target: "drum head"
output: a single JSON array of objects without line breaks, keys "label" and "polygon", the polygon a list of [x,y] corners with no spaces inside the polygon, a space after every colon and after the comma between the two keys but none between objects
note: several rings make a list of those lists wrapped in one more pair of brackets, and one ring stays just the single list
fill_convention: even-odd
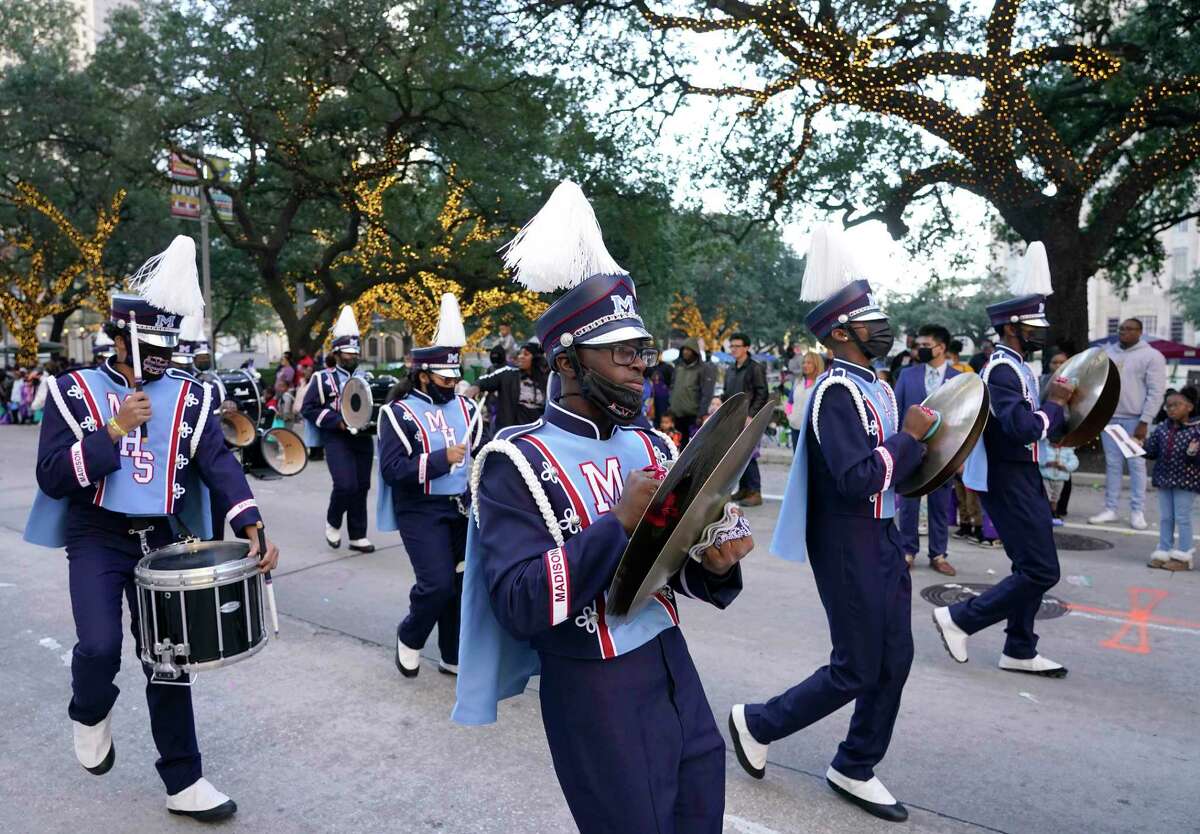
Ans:
[{"label": "drum head", "polygon": [[247,558],[248,544],[243,541],[212,541],[210,542],[181,542],[155,550],[141,560],[138,567],[155,571],[177,571],[210,568]]},{"label": "drum head", "polygon": [[307,449],[299,436],[287,428],[273,428],[264,433],[260,441],[262,457],[267,465],[274,471],[283,476],[291,476],[297,474],[305,468],[308,460]]},{"label": "drum head", "polygon": [[926,443],[926,455],[916,472],[897,486],[897,492],[907,497],[919,497],[934,491],[954,475],[981,437],[988,418],[989,400],[986,386],[978,375],[964,372],[947,381],[921,403],[939,413],[943,421],[934,436]]},{"label": "drum head", "polygon": [[372,421],[373,402],[372,393],[366,381],[359,377],[351,377],[343,386],[340,396],[340,410],[343,420],[348,427],[356,429],[366,428]]}]

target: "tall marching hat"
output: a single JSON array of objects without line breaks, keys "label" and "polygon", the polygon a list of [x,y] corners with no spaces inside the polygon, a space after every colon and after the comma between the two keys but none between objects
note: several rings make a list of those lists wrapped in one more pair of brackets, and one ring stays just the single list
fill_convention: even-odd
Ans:
[{"label": "tall marching hat", "polygon": [[651,337],[640,316],[633,279],[615,261],[605,247],[601,230],[592,207],[578,185],[565,179],[556,188],[544,206],[504,248],[504,264],[514,271],[516,281],[533,292],[546,293],[562,289],[568,290],[535,323],[536,334],[550,361],[566,349],[579,345],[592,346]]},{"label": "tall marching hat", "polygon": [[178,343],[175,349],[173,360],[188,365],[196,354],[207,354],[211,352],[204,330],[203,316],[198,315],[188,315],[182,320]]},{"label": "tall marching hat", "polygon": [[135,324],[139,340],[153,345],[174,348],[178,340],[183,316],[202,315],[204,306],[196,265],[196,248],[192,238],[181,235],[176,237],[165,251],[149,259],[128,281],[129,292],[113,294],[111,298],[110,318],[119,331],[127,331]]},{"label": "tall marching hat", "polygon": [[115,347],[112,339],[101,329],[93,335],[92,353],[94,358],[106,358],[115,352]]},{"label": "tall marching hat", "polygon": [[883,320],[887,318],[876,302],[873,291],[868,281],[861,277],[864,273],[838,228],[831,224],[824,224],[814,231],[807,256],[800,300],[819,302],[805,317],[805,324],[818,339],[826,339],[833,330],[855,321]]},{"label": "tall marching hat", "polygon": [[414,370],[423,370],[435,373],[442,377],[457,378],[461,376],[461,352],[466,343],[466,336],[458,300],[452,293],[444,293],[442,298],[438,325],[433,337],[433,346],[414,349],[412,353],[412,366]]},{"label": "tall marching hat", "polygon": [[1013,297],[986,307],[991,324],[999,329],[1008,324],[1026,324],[1036,327],[1049,327],[1050,323],[1045,317],[1045,297],[1053,293],[1050,271],[1045,247],[1039,240],[1030,243],[1022,261],[1021,267],[1012,284]]},{"label": "tall marching hat", "polygon": [[352,307],[348,305],[343,307],[332,329],[332,350],[356,354],[360,352],[360,331],[356,321]]}]

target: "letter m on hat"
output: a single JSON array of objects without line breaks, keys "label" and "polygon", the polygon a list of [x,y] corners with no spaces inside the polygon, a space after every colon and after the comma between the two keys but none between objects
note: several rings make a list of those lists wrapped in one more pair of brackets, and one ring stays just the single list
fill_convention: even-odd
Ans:
[{"label": "letter m on hat", "polygon": [[614,313],[632,316],[636,315],[634,307],[636,298],[632,295],[627,295],[619,296],[615,295],[611,297],[614,307]]}]

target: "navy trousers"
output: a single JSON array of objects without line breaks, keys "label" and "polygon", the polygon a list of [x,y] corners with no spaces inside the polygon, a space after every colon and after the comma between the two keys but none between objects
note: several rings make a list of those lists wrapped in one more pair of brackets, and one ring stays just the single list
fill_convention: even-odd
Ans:
[{"label": "navy trousers", "polygon": [[747,466],[739,482],[739,488],[748,492],[761,492],[761,477],[758,460],[753,458]]},{"label": "navy trousers", "polygon": [[846,739],[840,745],[831,766],[851,779],[868,780],[887,751],[913,656],[911,625],[911,580],[903,556],[899,534],[892,520],[828,515],[808,528],[808,551],[819,594],[829,622],[832,650],[829,663],[800,683],[763,704],[746,704],[746,721],[753,738],[768,744],[803,729],[852,701],[856,702]]},{"label": "navy trousers", "polygon": [[1053,535],[1052,518],[1037,464],[1030,462],[988,461],[988,491],[980,494],[984,509],[994,525],[1012,565],[1012,573],[998,584],[978,596],[949,607],[953,622],[970,635],[1002,620],[1007,620],[1004,654],[1014,658],[1029,659],[1036,656],[1038,638],[1034,630],[1035,616],[1040,608],[1043,595],[1059,582],[1060,567]]},{"label": "navy trousers", "polygon": [[350,539],[366,538],[368,525],[367,496],[370,485],[374,451],[374,442],[372,436],[365,434],[352,435],[348,432],[324,431],[322,437],[325,449],[327,465],[334,483],[327,512],[327,524],[340,529],[345,515]]},{"label": "navy trousers", "polygon": [[725,747],[680,629],[670,628],[634,651],[607,660],[570,658],[542,653],[540,695],[543,722],[559,783],[581,834],[720,834],[723,824],[725,776]]},{"label": "navy trousers", "polygon": [[[931,560],[935,556],[946,555],[948,550],[948,530],[953,484],[948,482],[929,494],[926,498],[928,510],[928,555]],[[899,526],[905,554],[917,555],[920,551],[919,530],[920,499],[897,496]]]},{"label": "navy trousers", "polygon": [[401,536],[413,567],[416,581],[411,590],[408,614],[400,624],[397,633],[403,644],[414,649],[422,648],[436,624],[441,658],[447,664],[457,664],[463,574],[457,571],[459,564],[464,562],[467,531],[467,520],[451,496],[408,497],[393,491],[395,513]]},{"label": "navy trousers", "polygon": [[[97,724],[111,711],[120,692],[114,681],[122,661],[122,597],[127,601],[131,615],[136,654],[140,656],[139,622],[133,571],[142,554],[139,538],[127,532],[132,525],[125,516],[97,510],[74,514],[67,538],[70,595],[77,636],[72,658],[72,697],[67,711],[71,719],[87,725]],[[190,687],[149,683],[151,671],[143,664],[152,734],[159,754],[156,767],[169,795],[189,787],[202,776],[201,758],[196,737]],[[151,549],[171,543],[175,539],[165,519],[136,519],[138,527],[150,522],[155,528],[146,538]],[[81,515],[102,524],[80,523]],[[119,524],[123,530],[102,528]]]}]

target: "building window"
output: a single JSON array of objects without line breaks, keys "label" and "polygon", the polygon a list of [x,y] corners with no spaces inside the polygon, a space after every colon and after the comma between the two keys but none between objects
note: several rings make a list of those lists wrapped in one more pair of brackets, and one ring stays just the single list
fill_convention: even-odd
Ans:
[{"label": "building window", "polygon": [[1172,315],[1170,321],[1170,331],[1169,338],[1173,341],[1183,343],[1184,335],[1184,321],[1182,317]]},{"label": "building window", "polygon": [[1118,334],[1119,326],[1119,318],[1115,317],[1109,317],[1107,320],[1107,336],[1115,336]]},{"label": "building window", "polygon": [[1190,219],[1185,218],[1178,223],[1176,227],[1176,231],[1181,234],[1189,232]]},{"label": "building window", "polygon": [[1157,323],[1157,315],[1146,315],[1139,317],[1143,324],[1143,333],[1148,337],[1156,336],[1158,334]]},{"label": "building window", "polygon": [[1188,277],[1188,249],[1185,247],[1174,248],[1171,254],[1171,277],[1173,284],[1180,284],[1186,281]]}]

